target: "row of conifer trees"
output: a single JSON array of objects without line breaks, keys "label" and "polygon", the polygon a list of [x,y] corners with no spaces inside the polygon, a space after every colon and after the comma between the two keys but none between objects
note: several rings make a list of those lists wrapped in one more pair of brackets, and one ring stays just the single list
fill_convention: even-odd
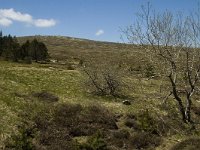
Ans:
[{"label": "row of conifer trees", "polygon": [[48,50],[46,46],[43,42],[40,42],[36,39],[35,39],[31,41],[28,40],[20,46],[19,42],[18,42],[16,37],[12,37],[11,35],[5,35],[4,37],[1,30],[0,35],[0,57],[5,59],[6,60],[11,60],[16,62],[21,61],[31,61],[33,60],[37,62],[47,60],[49,56],[48,54]]}]

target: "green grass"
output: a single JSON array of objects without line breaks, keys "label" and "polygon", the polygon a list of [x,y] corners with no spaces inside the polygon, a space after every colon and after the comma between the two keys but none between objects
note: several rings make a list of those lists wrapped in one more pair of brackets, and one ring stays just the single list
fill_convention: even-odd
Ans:
[{"label": "green grass", "polygon": [[[116,99],[112,97],[103,97],[95,96],[89,93],[87,93],[85,88],[83,85],[83,76],[80,71],[76,70],[66,70],[61,67],[57,66],[57,68],[49,68],[49,65],[32,64],[32,65],[21,64],[3,61],[0,61],[0,89],[1,93],[0,98],[0,114],[1,119],[0,126],[0,139],[1,145],[5,139],[10,136],[11,133],[16,132],[16,128],[20,123],[21,119],[18,115],[27,105],[28,100],[21,97],[18,97],[14,94],[17,93],[23,95],[29,95],[33,92],[39,92],[43,90],[50,92],[56,95],[60,98],[59,103],[63,103],[67,102],[72,103],[78,103],[82,105],[90,105],[95,103],[101,105],[105,106],[114,112],[119,113],[135,112],[139,108],[143,109],[144,107],[142,103],[144,101],[140,91],[135,89],[135,93],[132,95],[136,97],[133,101],[133,105],[129,106],[122,105],[121,99]],[[133,84],[138,84],[137,81],[132,80]]]},{"label": "green grass", "polygon": [[1,76],[0,77],[0,89],[1,93],[0,98],[0,104],[1,102],[0,109],[1,118],[0,127],[0,137],[1,135],[0,141],[4,140],[10,134],[15,131],[17,125],[19,124],[20,119],[18,116],[18,112],[23,111],[23,107],[27,104],[25,104],[27,100],[15,96],[15,93],[23,94],[27,95],[34,91],[38,91],[45,90],[51,92],[60,97],[60,101],[71,101],[71,99],[79,97],[79,94],[81,98],[82,92],[80,86],[78,86],[80,77],[80,74],[76,71],[60,71],[48,69],[41,68],[36,65],[27,65],[17,64],[6,62],[1,61],[0,72]]},{"label": "green grass", "polygon": [[[18,97],[14,94],[17,93],[23,95],[31,95],[32,92],[39,92],[43,90],[53,93],[59,97],[59,103],[69,103],[80,104],[83,106],[87,106],[95,104],[102,105],[106,107],[111,111],[116,114],[120,114],[124,116],[127,114],[136,114],[144,110],[148,109],[153,115],[158,116],[166,116],[168,110],[164,110],[160,107],[162,102],[160,97],[164,96],[164,92],[159,94],[159,90],[160,80],[156,79],[146,80],[148,79],[139,79],[133,76],[126,79],[131,86],[129,93],[132,97],[132,105],[128,106],[122,104],[123,99],[104,96],[96,96],[88,93],[86,88],[83,83],[84,77],[82,73],[78,70],[68,70],[58,65],[52,68],[49,64],[36,64],[34,63],[30,65],[8,62],[4,61],[0,61],[0,89],[1,93],[0,98],[0,120],[1,118],[0,127],[0,144],[2,148],[4,141],[14,133],[17,132],[17,126],[21,124],[22,118],[18,115],[24,111],[28,111],[30,106],[30,112],[37,112],[42,106],[38,100],[32,99],[27,99],[22,97]],[[124,128],[123,120],[122,118],[118,125],[122,128]]]}]

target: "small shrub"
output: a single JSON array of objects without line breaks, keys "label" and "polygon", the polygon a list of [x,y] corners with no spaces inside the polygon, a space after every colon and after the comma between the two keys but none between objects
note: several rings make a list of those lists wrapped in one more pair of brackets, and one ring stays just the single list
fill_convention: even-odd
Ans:
[{"label": "small shrub", "polygon": [[148,78],[154,76],[155,74],[153,65],[149,64],[147,64],[145,68],[145,76]]},{"label": "small shrub", "polygon": [[11,149],[24,150],[34,150],[35,148],[33,144],[34,133],[33,129],[29,127],[30,128],[25,127],[21,127],[19,130],[19,133],[15,135],[12,136],[11,139],[10,138],[6,145],[7,149]]},{"label": "small shrub", "polygon": [[126,142],[126,145],[129,139],[130,135],[130,134],[127,130],[123,129],[119,130],[116,130],[111,132],[111,137],[110,135],[108,140],[110,144],[110,145],[115,146],[119,148],[122,148]]},{"label": "small shrub", "polygon": [[119,139],[128,139],[130,136],[130,134],[127,130],[123,129],[121,130],[113,131],[113,137]]},{"label": "small shrub", "polygon": [[[159,135],[165,135],[170,132],[173,132],[169,129],[173,128],[169,126],[172,126],[169,118],[168,117],[160,118],[156,117],[156,118],[153,117],[148,110],[146,110],[138,113],[137,115],[133,114],[127,114],[125,118],[124,119],[124,125],[135,130],[135,131],[142,132],[148,132],[152,134]],[[173,127],[174,128],[175,124]]]},{"label": "small shrub", "polygon": [[188,139],[187,139],[183,141],[178,143],[174,146],[173,146],[171,150],[196,150],[200,149],[200,139],[198,138],[190,138]]},{"label": "small shrub", "polygon": [[127,127],[137,129],[138,128],[137,125],[138,127],[136,120],[135,119],[131,119],[127,118],[124,123]]},{"label": "small shrub", "polygon": [[86,143],[80,145],[79,148],[81,150],[108,150],[106,142],[105,142],[101,133],[102,132],[97,131],[99,132],[96,133],[90,137],[89,138]]},{"label": "small shrub", "polygon": [[127,116],[128,119],[136,119],[136,115],[132,113],[128,113]]},{"label": "small shrub", "polygon": [[160,145],[161,143],[161,138],[156,136],[149,133],[143,132],[139,132],[141,133],[138,133],[131,138],[131,144],[132,144],[134,148],[139,149],[155,148],[156,147]]},{"label": "small shrub", "polygon": [[87,112],[87,116],[86,116],[89,122],[94,122],[96,124],[100,124],[98,125],[102,128],[111,129],[118,129],[117,124],[116,126],[116,122],[115,115],[113,114],[107,109],[101,106],[97,105],[92,105],[87,108],[88,109]]},{"label": "small shrub", "polygon": [[148,110],[146,110],[142,112],[137,116],[137,126],[139,130],[152,133],[157,133],[157,127],[155,126],[156,124],[155,120],[153,119]]}]

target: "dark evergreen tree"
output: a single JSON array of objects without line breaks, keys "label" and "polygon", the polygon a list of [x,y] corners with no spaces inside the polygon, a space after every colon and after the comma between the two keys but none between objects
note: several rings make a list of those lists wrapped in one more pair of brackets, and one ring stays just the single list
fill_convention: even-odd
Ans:
[{"label": "dark evergreen tree", "polygon": [[30,46],[31,44],[30,48],[30,52],[32,59],[36,61],[37,62],[42,60],[46,60],[48,57],[48,50],[45,45],[44,43],[36,41],[38,40],[36,39],[35,39],[31,42]]},{"label": "dark evergreen tree", "polygon": [[38,55],[39,54],[38,56],[39,60],[46,60],[47,59],[49,55],[48,54],[48,50],[45,44],[41,42],[38,43],[39,51]]},{"label": "dark evergreen tree", "polygon": [[16,37],[13,38],[12,49],[13,57],[13,61],[17,62],[20,58],[20,46],[18,42]]},{"label": "dark evergreen tree", "polygon": [[19,51],[20,51],[19,54],[21,60],[23,60],[27,57],[31,57],[30,50],[30,43],[28,39],[21,47]]},{"label": "dark evergreen tree", "polygon": [[19,61],[17,60],[20,58],[19,49],[20,46],[18,42],[17,41],[16,37],[11,37],[13,36],[10,35],[2,37],[2,52],[1,56],[7,60]]},{"label": "dark evergreen tree", "polygon": [[39,44],[37,40],[38,39],[35,39],[31,42],[30,47],[30,51],[32,59],[36,61],[36,63],[39,59],[38,57],[39,55]]},{"label": "dark evergreen tree", "polygon": [[13,57],[13,52],[12,54],[13,48],[13,39],[11,35],[7,35],[9,36],[4,36],[3,39],[3,47],[2,56],[7,60],[14,58]]},{"label": "dark evergreen tree", "polygon": [[0,56],[7,60],[12,60],[16,62],[19,60],[23,60],[26,61],[27,59],[31,61],[31,60],[35,60],[36,62],[40,61],[45,60],[48,58],[48,50],[44,43],[36,41],[38,40],[36,39],[32,40],[34,41],[29,42],[28,40],[23,44],[20,46],[18,42],[16,37],[12,37],[11,35],[5,36],[2,35],[2,31],[0,31]]}]

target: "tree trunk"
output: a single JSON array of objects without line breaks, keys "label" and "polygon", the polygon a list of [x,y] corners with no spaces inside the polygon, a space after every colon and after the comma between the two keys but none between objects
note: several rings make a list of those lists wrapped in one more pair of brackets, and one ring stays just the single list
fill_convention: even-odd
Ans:
[{"label": "tree trunk", "polygon": [[190,123],[192,122],[191,117],[191,108],[192,102],[190,98],[190,94],[187,94],[187,105],[185,109],[185,114],[187,122]]},{"label": "tree trunk", "polygon": [[177,94],[176,92],[173,92],[173,94],[175,98],[178,103],[179,107],[179,110],[181,114],[183,122],[186,123],[187,121],[187,119],[184,107],[181,99]]},{"label": "tree trunk", "polygon": [[171,75],[170,74],[169,78],[171,82],[172,86],[172,92],[174,96],[174,97],[178,103],[179,107],[179,110],[181,114],[183,122],[186,123],[187,122],[187,118],[185,113],[185,109],[183,105],[182,100],[178,95],[177,92],[176,85],[173,80]]}]

